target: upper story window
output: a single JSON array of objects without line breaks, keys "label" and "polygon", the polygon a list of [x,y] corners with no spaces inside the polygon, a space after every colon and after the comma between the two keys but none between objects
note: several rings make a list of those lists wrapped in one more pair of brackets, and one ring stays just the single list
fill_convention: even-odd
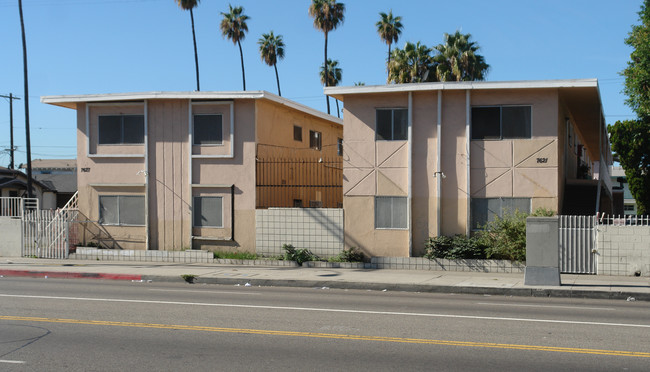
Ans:
[{"label": "upper story window", "polygon": [[407,140],[408,120],[408,109],[376,109],[376,140]]},{"label": "upper story window", "polygon": [[144,115],[102,115],[98,117],[98,144],[144,144]]},{"label": "upper story window", "polygon": [[293,134],[294,140],[297,141],[302,142],[302,129],[300,126],[294,125]]},{"label": "upper story window", "polygon": [[317,150],[321,150],[322,146],[322,136],[321,132],[315,131],[310,130],[310,148],[313,149]]},{"label": "upper story window", "polygon": [[488,107],[472,107],[472,139],[478,140],[489,139],[506,139],[531,138],[532,130],[531,106],[490,106]]},{"label": "upper story window", "polygon": [[221,114],[197,114],[193,116],[193,145],[221,145],[223,142],[223,127],[222,123],[223,119]]}]

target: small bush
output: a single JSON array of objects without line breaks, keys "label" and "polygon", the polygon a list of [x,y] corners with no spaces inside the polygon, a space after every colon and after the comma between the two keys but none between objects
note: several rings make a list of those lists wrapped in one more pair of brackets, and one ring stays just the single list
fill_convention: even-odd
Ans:
[{"label": "small bush", "polygon": [[363,262],[365,257],[363,253],[356,247],[352,247],[349,249],[345,249],[336,256],[328,258],[328,262]]},{"label": "small bush", "polygon": [[196,275],[192,274],[184,274],[180,276],[186,281],[186,282],[191,284],[194,283],[194,282],[197,277]]},{"label": "small bush", "polygon": [[241,252],[235,251],[237,252],[213,252],[214,258],[217,259],[228,259],[249,260],[255,260],[259,258],[259,256],[255,253],[245,252]]},{"label": "small bush", "polygon": [[284,258],[285,260],[294,261],[300,265],[304,262],[318,260],[318,256],[314,255],[312,252],[307,249],[297,249],[290,244],[283,244],[282,248],[285,252]]},{"label": "small bush", "polygon": [[448,259],[480,259],[486,257],[484,245],[475,237],[468,238],[463,235],[456,235],[453,237],[443,236],[431,237],[425,244],[425,257],[429,259],[437,258]]}]

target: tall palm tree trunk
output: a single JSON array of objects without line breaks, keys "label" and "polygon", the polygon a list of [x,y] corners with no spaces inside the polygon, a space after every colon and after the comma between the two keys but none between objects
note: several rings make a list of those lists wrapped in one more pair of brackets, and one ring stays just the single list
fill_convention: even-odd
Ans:
[{"label": "tall palm tree trunk", "polygon": [[241,44],[238,40],[238,43],[240,54],[241,63],[242,71],[243,86],[243,90],[246,91],[245,74],[244,66],[243,53],[241,45]]},{"label": "tall palm tree trunk", "polygon": [[[327,59],[327,52],[328,38],[328,34],[329,33],[325,32],[324,56],[325,78],[325,87],[329,87],[329,78],[328,80],[329,75]],[[327,111],[328,114],[330,114],[330,105],[329,96],[326,95]]]},{"label": "tall palm tree trunk", "polygon": [[27,189],[28,197],[32,199],[32,174],[31,151],[30,131],[29,114],[29,103],[28,80],[28,70],[26,46],[26,40],[22,4],[22,0],[18,1],[22,37],[23,57],[24,85],[25,118],[27,161]]},{"label": "tall palm tree trunk", "polygon": [[280,85],[278,72],[277,68],[277,64],[275,63],[274,62],[274,67],[276,76],[276,80],[278,89],[278,95],[281,96]]},{"label": "tall palm tree trunk", "polygon": [[197,91],[200,91],[199,75],[199,71],[198,56],[196,38],[195,33],[195,29],[192,9],[190,9],[191,22],[193,39],[194,49],[195,58],[196,76]]},{"label": "tall palm tree trunk", "polygon": [[340,114],[339,103],[338,99],[335,98],[336,105],[337,109],[337,117],[340,118]]}]

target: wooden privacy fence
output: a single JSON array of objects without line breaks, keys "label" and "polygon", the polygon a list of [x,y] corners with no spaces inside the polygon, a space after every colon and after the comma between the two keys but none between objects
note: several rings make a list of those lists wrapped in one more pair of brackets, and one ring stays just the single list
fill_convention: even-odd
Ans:
[{"label": "wooden privacy fence", "polygon": [[262,209],[273,207],[284,207],[338,208],[342,208],[342,157],[332,158],[288,159],[278,158],[258,159],[256,166],[256,209]]}]

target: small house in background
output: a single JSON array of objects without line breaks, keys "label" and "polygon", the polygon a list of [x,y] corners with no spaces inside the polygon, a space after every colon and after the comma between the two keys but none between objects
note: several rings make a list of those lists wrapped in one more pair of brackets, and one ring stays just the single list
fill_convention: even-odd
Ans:
[{"label": "small house in background", "polygon": [[[17,197],[26,198],[28,194],[27,175],[21,171],[2,167],[0,167],[0,196],[5,198],[9,197],[13,198]],[[32,197],[38,199],[40,209],[55,209],[56,207],[57,194],[55,189],[40,181],[33,179],[32,182]]]},{"label": "small house in background", "polygon": [[[56,191],[56,208],[63,208],[77,190],[77,176],[76,159],[34,159],[32,162],[32,173],[33,179],[37,180],[51,189]],[[26,164],[21,164],[20,169],[26,169]]]},{"label": "small house in background", "polygon": [[92,242],[104,247],[127,249],[178,250],[195,249],[256,251],[256,208],[281,207],[340,207],[342,203],[342,120],[292,101],[264,91],[240,92],[163,92],[54,96],[42,97],[41,102],[77,110],[77,165],[78,205],[81,219],[95,224],[94,229],[86,228],[80,240],[85,243]]},{"label": "small house in background", "polygon": [[426,239],[433,236],[461,234],[467,235],[507,211],[531,212],[541,207],[563,214],[582,214],[593,215],[597,212],[612,213],[612,184],[608,168],[612,160],[597,79],[579,80],[520,81],[512,82],[452,82],[343,87],[325,87],[325,93],[345,103],[344,121],[343,204],[345,216],[345,245],[360,247],[368,256],[422,256]]}]

